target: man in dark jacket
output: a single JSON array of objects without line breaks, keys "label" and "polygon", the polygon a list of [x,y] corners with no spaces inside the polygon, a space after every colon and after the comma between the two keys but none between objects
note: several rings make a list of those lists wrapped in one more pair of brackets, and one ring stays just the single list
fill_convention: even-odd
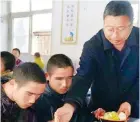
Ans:
[{"label": "man in dark jacket", "polygon": [[[44,72],[39,68],[39,66],[34,63],[25,63],[14,69],[13,74],[10,79],[10,76],[6,77],[7,76],[2,76],[3,81],[1,94],[1,121],[4,122],[18,122],[20,117],[19,113],[21,110],[22,109],[26,109],[26,115],[25,119],[22,115],[23,120],[22,118],[20,121],[21,122],[36,122],[35,117],[35,115],[33,115],[33,110],[31,110],[30,105],[31,107],[43,92],[44,92],[46,84],[46,80]],[[9,81],[4,81],[6,80],[8,80]]]},{"label": "man in dark jacket", "polygon": [[[66,94],[70,87],[72,82],[73,72],[74,74],[74,68],[71,59],[66,56],[67,55],[61,54],[55,54],[57,55],[53,55],[49,60],[47,66],[47,76],[48,84],[45,91],[37,101],[34,105],[33,108],[35,109],[38,121],[39,122],[45,122],[54,120],[54,114],[56,110],[64,105],[64,99],[66,95]],[[82,112],[78,113],[79,111],[76,113],[71,121],[74,122],[78,122],[79,119],[79,122],[86,122],[85,119],[86,114],[85,109],[86,111],[86,105],[85,108]]]},{"label": "man in dark jacket", "polygon": [[89,107],[92,112],[99,108],[102,108],[107,111],[113,111],[124,112],[128,118],[129,116],[134,117],[139,117],[139,28],[133,26],[133,11],[131,5],[128,1],[110,1],[107,5],[104,12],[104,29],[102,29],[94,36],[88,41],[84,45],[83,51],[80,60],[80,67],[77,71],[76,75],[73,79],[71,88],[66,96],[65,103],[63,107],[58,109],[55,113],[55,117],[59,118],[59,122],[68,122],[72,116],[74,112],[76,107],[80,107],[83,105],[83,101],[85,97],[88,90],[92,83],[91,94],[91,99]]}]

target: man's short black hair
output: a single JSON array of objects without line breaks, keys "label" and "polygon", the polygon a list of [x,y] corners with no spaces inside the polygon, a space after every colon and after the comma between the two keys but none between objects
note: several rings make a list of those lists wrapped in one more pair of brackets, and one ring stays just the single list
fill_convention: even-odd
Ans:
[{"label": "man's short black hair", "polygon": [[71,67],[74,69],[73,64],[70,58],[67,56],[63,54],[57,54],[53,55],[48,61],[47,66],[47,72],[51,72],[52,68],[56,67],[59,68],[65,68],[70,66]]},{"label": "man's short black hair", "polygon": [[25,62],[27,63],[24,63],[21,65],[17,67],[13,70],[13,77],[17,83],[21,86],[24,84],[26,84],[26,83],[31,81],[43,84],[47,83],[46,82],[46,80],[44,71],[35,63],[29,62]]},{"label": "man's short black hair", "polygon": [[133,16],[134,17],[133,9],[130,3],[131,2],[125,1],[110,1],[107,5],[104,11],[104,15],[103,16],[105,20],[105,17],[109,15],[114,16],[128,16],[130,20],[131,23],[133,23],[133,18],[134,20]]},{"label": "man's short black hair", "polygon": [[15,66],[15,59],[14,55],[9,52],[5,51],[2,51],[1,54],[1,58],[4,64],[5,70],[8,70],[13,71],[13,69]]},{"label": "man's short black hair", "polygon": [[20,50],[18,48],[14,48],[12,49],[18,51],[19,55],[20,54]]}]

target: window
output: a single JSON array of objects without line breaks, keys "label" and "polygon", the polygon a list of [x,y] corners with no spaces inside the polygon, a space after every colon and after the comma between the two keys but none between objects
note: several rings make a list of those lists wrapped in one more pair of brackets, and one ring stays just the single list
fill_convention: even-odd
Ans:
[{"label": "window", "polygon": [[49,50],[50,45],[51,35],[51,29],[52,17],[52,13],[49,13],[47,14],[34,15],[33,17],[32,28],[33,33],[31,34],[33,34],[32,38],[33,36],[32,41],[32,54],[34,54],[34,53],[39,51],[41,53],[45,55],[49,54],[50,52],[50,48]]},{"label": "window", "polygon": [[47,13],[49,14],[43,14],[33,15],[33,31],[47,31],[45,30],[51,31],[52,17],[52,13]]},{"label": "window", "polygon": [[139,4],[132,4],[132,6],[134,13],[134,19],[133,24],[136,26],[138,26],[138,21],[139,15],[138,17],[139,13],[138,8],[139,10],[138,6],[139,8]]},{"label": "window", "polygon": [[37,10],[48,9],[52,9],[52,1],[50,0],[31,0],[32,4],[31,3],[32,7],[31,9],[33,10]]},{"label": "window", "polygon": [[47,55],[50,54],[50,47],[49,49],[50,45],[51,35],[51,31],[39,31],[37,32],[33,32],[32,47],[32,54],[36,53],[34,52],[39,52],[43,55]]},{"label": "window", "polygon": [[14,24],[13,29],[13,45],[14,49],[16,47],[20,47],[21,52],[26,53],[28,53],[29,37],[29,17],[25,17],[27,18],[15,18],[13,22],[13,26]]},{"label": "window", "polygon": [[12,13],[15,12],[22,12],[29,11],[29,4],[30,6],[29,2],[31,1],[27,0],[13,0],[12,3]]},{"label": "window", "polygon": [[44,55],[48,55],[50,54],[51,40],[51,36],[52,18],[52,0],[26,0],[22,1],[16,0],[12,0],[11,5],[11,14],[12,26],[11,24],[12,30],[12,48],[18,48],[20,49],[22,53],[29,53],[34,54],[35,52],[39,52]]}]

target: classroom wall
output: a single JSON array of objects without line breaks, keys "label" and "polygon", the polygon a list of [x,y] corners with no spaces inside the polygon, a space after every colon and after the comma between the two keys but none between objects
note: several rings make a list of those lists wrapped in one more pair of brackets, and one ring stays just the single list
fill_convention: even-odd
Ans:
[{"label": "classroom wall", "polygon": [[[75,66],[77,67],[78,66],[79,58],[81,54],[83,48],[83,44],[88,40],[94,35],[98,32],[98,30],[102,28],[103,26],[103,12],[105,7],[109,0],[79,0],[79,9],[78,33],[77,44],[73,45],[67,45],[61,44],[61,33],[62,15],[62,1],[60,0],[54,0],[53,3],[53,7],[52,26],[52,32],[51,51],[51,55],[56,54],[59,53],[63,53],[70,57],[73,61]],[[8,44],[10,44],[10,42],[6,40],[8,40],[8,23],[6,19],[3,23],[0,23],[0,29],[1,27],[0,38],[1,36],[0,42],[2,43],[1,50],[7,50],[9,49],[7,45]],[[2,7],[0,7],[2,11],[1,12],[2,14],[7,15],[9,10],[7,5],[5,0],[5,2],[0,2]],[[24,61],[33,61],[34,57],[30,54],[21,54],[21,59]],[[48,56],[43,56],[44,61],[47,62],[50,56],[50,55]]]},{"label": "classroom wall", "polygon": [[[53,2],[53,7],[52,26],[52,32],[51,51],[51,55],[59,53],[63,53],[70,57],[73,61],[76,68],[78,67],[79,59],[80,56],[82,51],[83,45],[86,41],[90,39],[93,35],[97,33],[98,30],[102,28],[103,24],[103,20],[102,18],[104,9],[107,3],[107,1],[90,1],[79,1],[79,12],[78,37],[77,44],[73,45],[67,45],[61,44],[61,30],[62,12],[62,2],[57,0]],[[21,54],[21,59],[25,61],[33,61],[33,56],[29,54]],[[46,63],[47,62],[50,56],[42,56]]]},{"label": "classroom wall", "polygon": [[64,53],[70,57],[74,60],[79,60],[79,58],[81,54],[84,42],[88,40],[95,34],[96,34],[98,30],[102,28],[103,24],[103,20],[102,18],[104,9],[107,2],[108,1],[95,1],[97,0],[89,1],[83,1],[81,0],[79,3],[79,12],[78,37],[77,44],[75,45],[66,45],[59,43],[62,41],[60,40],[61,34],[61,29],[62,13],[61,8],[62,6],[62,2],[58,1],[55,1],[53,5],[53,14],[52,31],[52,39],[51,54],[60,53]]},{"label": "classroom wall", "polygon": [[7,15],[9,14],[8,9],[8,1],[0,1],[0,18],[1,16],[0,21],[0,51],[7,50],[8,50],[8,22]]}]

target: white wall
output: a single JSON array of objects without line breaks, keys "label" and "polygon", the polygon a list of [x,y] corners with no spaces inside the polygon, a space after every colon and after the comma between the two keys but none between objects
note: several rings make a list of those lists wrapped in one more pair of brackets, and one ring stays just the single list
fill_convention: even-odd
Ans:
[{"label": "white wall", "polygon": [[[61,44],[61,35],[62,13],[62,0],[54,0],[53,5],[52,27],[52,32],[51,51],[51,55],[59,53],[63,53],[70,57],[74,62],[75,64],[73,65],[77,65],[79,61],[79,58],[81,54],[83,48],[83,44],[88,40],[94,35],[98,32],[98,30],[102,28],[103,26],[103,12],[105,8],[106,4],[111,0],[79,0],[79,12],[78,37],[77,44],[73,45],[65,45]],[[10,41],[6,41],[8,40],[8,34],[7,36],[8,30],[8,23],[5,19],[3,23],[0,23],[0,41],[2,46],[1,46],[0,50],[9,50],[11,49],[7,47],[10,43],[11,45]],[[1,11],[0,14],[7,15],[8,13],[7,1],[2,1],[4,2],[0,2],[1,5],[0,6]],[[33,61],[33,56],[29,54],[21,54],[21,59],[24,61]],[[50,56],[43,56],[44,62],[46,63]],[[72,0],[68,0],[70,1]]]},{"label": "white wall", "polygon": [[[1,12],[2,14],[1,10],[0,8],[0,50],[1,52],[1,34],[2,28],[1,30],[2,25],[1,20],[2,22],[1,17]],[[1,9],[2,4],[1,6],[1,1],[0,3],[0,7]]]},{"label": "white wall", "polygon": [[[57,0],[55,0],[53,3],[53,8],[52,27],[52,32],[51,51],[51,55],[55,54],[60,53],[66,54],[68,56],[73,60],[74,64],[76,67],[78,66],[79,58],[81,54],[84,42],[88,40],[95,34],[97,33],[97,31],[103,27],[103,12],[105,7],[107,3],[107,1],[92,0],[88,1],[81,0],[79,3],[79,12],[78,37],[77,44],[75,45],[65,45],[61,44],[61,28],[62,6],[62,2]],[[33,61],[34,57],[29,54],[21,54],[21,59],[24,61]],[[46,63],[50,56],[43,56],[44,61],[45,61]]]},{"label": "white wall", "polygon": [[8,40],[7,42],[8,38],[8,22],[7,17],[8,13],[7,4],[9,2],[5,1],[0,1],[0,17],[2,17],[0,20],[0,43],[1,47],[0,45],[0,51],[7,51],[8,49]]},{"label": "white wall", "polygon": [[[75,45],[65,45],[61,44],[61,39],[60,41],[61,33],[61,28],[62,6],[62,2],[57,0],[55,0],[53,3],[53,9],[52,28],[52,34],[51,51],[51,55],[58,53],[63,53],[69,56],[73,61],[77,63],[81,54],[84,42],[90,39],[93,35],[97,33],[98,30],[102,28],[103,24],[103,17],[102,19],[104,9],[108,1],[102,0],[88,0],[90,1],[80,0],[79,3],[79,12],[78,37],[77,44]],[[2,42],[2,46],[1,50],[7,50],[8,39],[7,38],[7,21],[4,21],[6,22],[2,24],[2,31],[4,31],[0,33],[2,37],[1,42]],[[21,59],[25,61],[33,61],[33,56],[32,56],[29,54],[21,54]],[[6,5],[4,2],[5,5],[2,5],[3,13],[4,14],[8,14]],[[49,56],[45,56],[42,58],[46,61],[45,62],[48,60]]]},{"label": "white wall", "polygon": [[62,7],[62,2],[58,1],[55,1],[53,5],[53,14],[52,31],[52,43],[51,52],[52,54],[59,53],[63,53],[67,55],[73,59],[78,61],[81,54],[84,42],[90,39],[93,35],[97,33],[97,31],[103,27],[103,12],[105,7],[107,3],[107,1],[103,1],[93,0],[87,1],[81,0],[79,3],[79,18],[78,39],[78,43],[75,45],[64,45],[60,43],[62,41],[60,40],[61,34],[61,27]]},{"label": "white wall", "polygon": [[[62,2],[59,0],[54,0],[53,5],[53,9],[52,28],[52,34],[51,51],[51,55],[58,53],[63,53],[67,55],[75,61],[78,61],[81,54],[84,42],[91,38],[94,34],[96,34],[98,30],[102,28],[103,24],[103,12],[105,7],[109,0],[79,0],[79,12],[78,37],[77,44],[75,45],[64,45],[60,43],[62,41],[60,40],[61,34],[61,28],[62,6]],[[0,38],[1,46],[0,50],[10,50],[8,47],[9,44],[11,44],[10,41],[6,41],[8,40],[8,34],[7,36],[8,30],[8,26],[6,18],[2,24],[0,21]],[[4,2],[0,2],[0,14],[5,15],[5,17],[8,13],[7,1],[2,1]],[[34,59],[33,58],[30,54],[23,54],[22,53],[21,58],[26,61],[30,61]],[[44,56],[44,60],[47,61],[49,57],[48,56]]]}]

